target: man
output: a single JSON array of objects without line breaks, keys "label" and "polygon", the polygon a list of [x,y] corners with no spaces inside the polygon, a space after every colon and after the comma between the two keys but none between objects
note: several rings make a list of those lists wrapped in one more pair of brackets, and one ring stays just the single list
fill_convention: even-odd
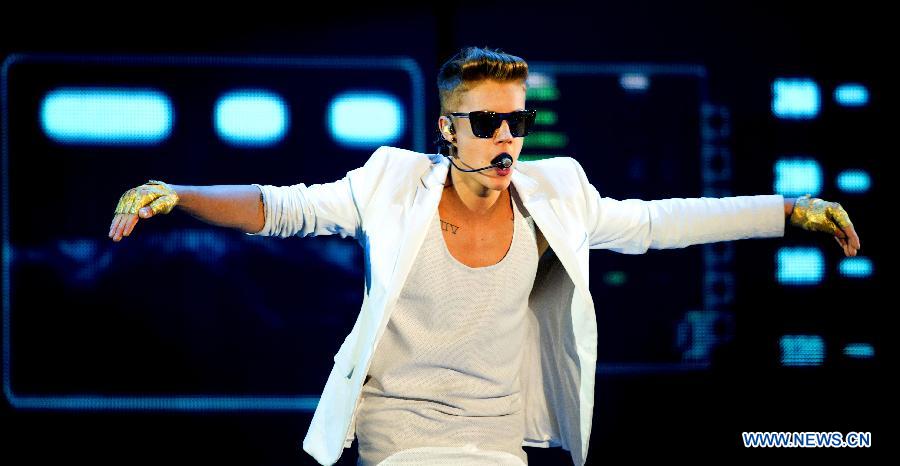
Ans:
[{"label": "man", "polygon": [[465,48],[441,67],[438,80],[442,111],[436,125],[449,154],[425,154],[381,146],[366,163],[336,182],[305,186],[177,186],[152,180],[123,194],[109,233],[116,242],[131,233],[139,218],[167,213],[177,206],[207,223],[241,229],[247,234],[284,237],[338,234],[355,238],[365,250],[365,295],[356,323],[340,347],[302,447],[321,464],[334,464],[356,436],[359,440],[360,464],[460,464],[464,463],[523,464],[528,460],[521,446],[560,447],[570,451],[574,464],[584,465],[590,436],[596,361],[596,325],[593,300],[588,289],[588,250],[601,248],[628,254],[718,241],[783,236],[786,216],[796,227],[833,234],[847,256],[856,255],[861,243],[841,205],[807,197],[794,200],[772,195],[646,201],[635,199],[620,201],[602,197],[589,182],[580,164],[569,156],[524,163],[517,160],[535,115],[525,107],[527,64],[521,58],[488,49]]}]

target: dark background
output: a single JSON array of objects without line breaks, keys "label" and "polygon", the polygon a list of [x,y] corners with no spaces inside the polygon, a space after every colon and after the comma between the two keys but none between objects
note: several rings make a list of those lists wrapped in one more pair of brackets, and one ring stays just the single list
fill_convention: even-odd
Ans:
[{"label": "dark background", "polygon": [[[675,338],[682,313],[703,307],[704,245],[632,256],[592,251],[591,291],[597,304],[599,364],[589,464],[672,452],[697,461],[835,455],[860,464],[874,463],[894,449],[887,413],[896,409],[887,376],[892,359],[886,229],[892,209],[885,191],[890,157],[889,102],[893,102],[894,17],[873,1],[834,6],[795,2],[606,2],[598,4],[481,2],[422,6],[414,3],[320,8],[214,7],[187,14],[182,7],[156,4],[134,7],[3,8],[0,55],[50,53],[72,56],[146,55],[328,57],[407,57],[416,62],[424,78],[427,142],[438,110],[434,79],[439,65],[462,45],[495,46],[534,63],[600,63],[689,64],[706,70],[703,80],[664,75],[651,80],[650,102],[615,97],[615,79],[560,83],[559,130],[572,136],[562,155],[576,156],[602,194],[616,199],[702,196],[698,103],[727,110],[730,133],[717,142],[731,152],[731,179],[719,191],[733,196],[773,193],[773,164],[783,154],[812,154],[826,170],[821,198],[840,202],[850,214],[875,270],[870,279],[848,280],[833,272],[843,253],[829,237],[788,229],[784,238],[733,242],[734,299],[721,309],[733,324],[703,364],[685,364]],[[278,151],[239,152],[222,146],[190,117],[160,152],[140,148],[123,157],[120,149],[58,147],[41,139],[32,114],[10,113],[8,245],[15,255],[11,287],[12,390],[19,397],[113,396],[138,398],[191,395],[318,397],[335,353],[353,323],[361,301],[361,248],[336,236],[304,239],[249,238],[200,223],[181,212],[138,225],[133,235],[116,244],[105,237],[119,194],[151,177],[177,184],[282,184],[328,182],[362,163],[371,152],[290,141]],[[172,409],[47,406],[14,407],[6,386],[1,450],[4,464],[83,460],[92,462],[187,461],[251,464],[316,464],[300,447],[313,412],[309,409],[207,408]],[[746,431],[872,431],[872,449],[794,451],[743,448],[740,433]],[[813,121],[782,121],[771,114],[771,84],[776,77],[814,77],[823,88],[823,110]],[[785,245],[818,246],[825,252],[826,278],[816,286],[788,287],[775,281],[776,251]],[[239,83],[235,69],[217,77],[201,67],[190,81],[181,69],[138,67],[121,76],[165,83],[200,109],[204,83]],[[826,343],[825,363],[810,368],[781,365],[778,339],[787,334],[820,334]],[[86,65],[21,76],[8,102],[26,110],[40,87],[37,76],[108,76],[108,71]],[[871,93],[869,106],[852,112],[835,106],[828,90],[843,82],[863,82]],[[846,167],[869,171],[873,189],[859,196],[841,192],[829,180]],[[386,71],[344,76],[358,86],[394,87],[405,99],[406,85]],[[297,95],[334,86],[333,74],[297,76]],[[567,452],[526,448],[531,464],[569,464]],[[849,342],[870,342],[875,357],[852,361],[840,353]],[[265,84],[290,88],[295,77],[282,71],[258,75]],[[292,122],[294,128],[315,127],[316,113]],[[338,464],[355,464],[355,444]],[[397,146],[412,148],[409,128]],[[614,285],[610,273],[623,273],[627,281]],[[153,285],[162,275],[171,280],[166,286]],[[89,257],[78,264],[66,262],[72,256]]]}]

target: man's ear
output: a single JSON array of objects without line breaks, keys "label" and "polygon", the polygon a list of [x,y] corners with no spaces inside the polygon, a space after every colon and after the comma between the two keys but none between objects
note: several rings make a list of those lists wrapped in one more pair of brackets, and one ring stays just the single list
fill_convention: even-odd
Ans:
[{"label": "man's ear", "polygon": [[445,117],[441,117],[442,120],[446,122],[444,124],[442,127],[442,132],[445,136],[445,138],[451,142],[455,142],[455,137],[452,136],[455,134],[451,119]]}]

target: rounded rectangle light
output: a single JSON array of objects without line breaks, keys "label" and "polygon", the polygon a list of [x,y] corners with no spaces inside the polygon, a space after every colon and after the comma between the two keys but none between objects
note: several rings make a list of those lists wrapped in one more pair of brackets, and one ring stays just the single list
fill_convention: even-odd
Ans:
[{"label": "rounded rectangle light", "polygon": [[871,260],[865,257],[844,257],[839,264],[839,270],[842,275],[849,278],[867,278],[871,276],[873,271],[873,266]]},{"label": "rounded rectangle light", "polygon": [[837,178],[837,185],[842,191],[850,193],[865,193],[871,188],[871,178],[867,171],[856,169],[850,169],[840,172]]},{"label": "rounded rectangle light", "polygon": [[781,360],[782,366],[821,366],[825,358],[825,343],[822,337],[818,335],[785,335],[780,338]]},{"label": "rounded rectangle light", "polygon": [[814,196],[818,195],[822,189],[823,179],[822,168],[818,161],[812,158],[800,157],[786,157],[776,161],[774,168],[775,176],[774,191],[785,196],[801,196],[808,193]]},{"label": "rounded rectangle light", "polygon": [[785,247],[779,249],[777,253],[777,281],[783,285],[815,285],[822,282],[824,275],[824,259],[821,249],[809,247]]},{"label": "rounded rectangle light", "polygon": [[220,97],[215,104],[214,113],[214,124],[217,133],[222,140],[231,145],[238,146],[268,146],[278,143],[284,138],[290,124],[288,107],[284,100],[277,94],[265,90],[245,89],[231,91]]},{"label": "rounded rectangle light", "polygon": [[840,105],[847,107],[861,107],[867,105],[869,100],[869,94],[868,90],[864,85],[856,83],[847,83],[839,86],[835,89],[834,94],[835,101]]},{"label": "rounded rectangle light", "polygon": [[353,91],[340,94],[329,103],[327,114],[327,125],[334,140],[340,145],[355,148],[372,148],[393,143],[403,135],[406,124],[406,120],[402,105],[399,99],[387,93],[371,91]]},{"label": "rounded rectangle light", "polygon": [[63,87],[48,92],[41,101],[39,113],[42,130],[48,137],[62,144],[156,145],[170,136],[173,123],[173,107],[169,97],[161,91],[150,89],[104,88],[94,87]]},{"label": "rounded rectangle light", "polygon": [[802,78],[779,78],[774,81],[772,87],[772,111],[775,116],[784,119],[811,119],[817,117],[820,111],[821,101],[819,86],[814,80]]}]

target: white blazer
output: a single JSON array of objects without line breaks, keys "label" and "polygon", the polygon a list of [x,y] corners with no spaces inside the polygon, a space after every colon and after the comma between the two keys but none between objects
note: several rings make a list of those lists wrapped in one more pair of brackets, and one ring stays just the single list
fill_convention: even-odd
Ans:
[{"label": "white blazer", "polygon": [[[580,163],[567,156],[534,161],[517,161],[510,178],[528,212],[549,243],[549,265],[539,270],[529,301],[529,336],[522,349],[525,355],[521,374],[526,433],[522,446],[561,447],[570,451],[575,465],[585,464],[592,424],[597,341],[594,304],[588,286],[589,249],[606,249],[625,254],[643,254],[649,249],[681,248],[695,244],[741,239],[783,236],[785,224],[782,195],[773,195],[653,200],[628,199],[622,201],[604,197],[590,184]],[[374,354],[440,200],[450,161],[438,154],[424,154],[391,147],[379,147],[362,167],[349,171],[343,179],[330,183],[278,187],[255,184],[262,192],[266,219],[262,230],[253,234],[280,237],[337,234],[354,237],[364,249],[365,265],[364,297],[357,320],[338,351],[302,447],[322,465],[334,464],[355,437],[355,415],[362,387]]]}]

